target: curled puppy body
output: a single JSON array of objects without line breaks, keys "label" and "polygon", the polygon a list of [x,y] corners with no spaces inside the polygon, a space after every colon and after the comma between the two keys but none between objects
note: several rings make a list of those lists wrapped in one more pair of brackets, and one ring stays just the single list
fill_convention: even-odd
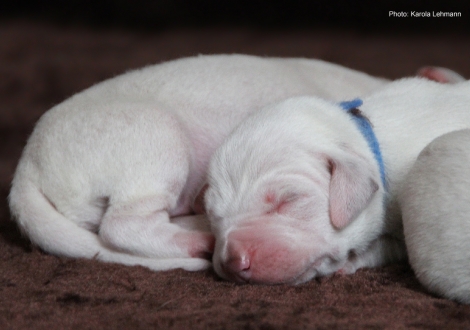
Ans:
[{"label": "curled puppy body", "polygon": [[36,244],[49,253],[69,257],[96,258],[103,261],[145,266],[155,270],[178,268],[197,270],[209,267],[211,263],[204,258],[212,252],[214,241],[212,234],[204,226],[205,217],[193,215],[202,211],[197,195],[204,183],[209,157],[236,125],[251,112],[267,105],[295,95],[312,94],[335,100],[339,100],[367,93],[384,85],[387,81],[336,65],[316,60],[263,58],[238,55],[202,56],[169,62],[130,72],[96,85],[55,106],[40,119],[27,143],[15,174],[9,198],[11,210],[23,232]]},{"label": "curled puppy body", "polygon": [[[209,187],[206,193],[206,206],[216,240],[213,262],[215,270],[222,277],[240,282],[261,283],[302,283],[314,277],[335,273],[352,273],[361,267],[374,267],[389,262],[406,258],[406,253],[397,198],[407,174],[420,151],[436,137],[451,131],[470,127],[470,82],[442,84],[419,78],[409,78],[390,83],[381,90],[365,98],[359,109],[370,121],[381,151],[380,157],[354,119],[355,111],[346,112],[337,104],[311,97],[292,98],[251,115],[235,130],[213,156],[209,171]],[[380,164],[384,164],[386,180],[382,180]]]},{"label": "curled puppy body", "polygon": [[399,197],[403,216],[403,222],[406,244],[410,263],[421,283],[431,291],[441,296],[469,304],[470,300],[470,196],[469,192],[470,182],[470,130],[465,129],[440,136],[430,143],[421,153],[406,178],[402,192]]}]

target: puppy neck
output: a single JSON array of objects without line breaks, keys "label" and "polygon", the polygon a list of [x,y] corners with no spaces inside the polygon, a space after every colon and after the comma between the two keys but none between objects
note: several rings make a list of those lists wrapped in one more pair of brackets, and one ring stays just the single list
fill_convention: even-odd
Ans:
[{"label": "puppy neck", "polygon": [[385,190],[387,186],[386,183],[385,168],[381,152],[379,143],[375,134],[371,123],[367,117],[358,109],[363,103],[361,99],[356,98],[356,99],[349,101],[344,101],[339,104],[341,108],[351,115],[351,117],[355,123],[359,130],[366,140],[378,164],[382,182]]}]

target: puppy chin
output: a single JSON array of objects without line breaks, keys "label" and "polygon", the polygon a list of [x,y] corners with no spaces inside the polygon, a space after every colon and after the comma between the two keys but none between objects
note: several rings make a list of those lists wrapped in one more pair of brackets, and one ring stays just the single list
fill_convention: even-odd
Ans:
[{"label": "puppy chin", "polygon": [[278,285],[285,284],[294,286],[303,284],[310,281],[315,278],[330,276],[338,272],[342,268],[339,266],[343,263],[336,261],[330,262],[323,262],[318,268],[311,265],[304,269],[300,270],[297,274],[290,277],[276,278],[272,277],[258,278],[245,278],[225,271],[222,262],[213,262],[215,272],[222,278],[226,280],[238,283],[269,285]]},{"label": "puppy chin", "polygon": [[309,257],[283,262],[275,262],[268,267],[264,264],[258,265],[247,260],[240,260],[232,259],[225,253],[221,253],[220,249],[214,254],[213,265],[215,271],[221,278],[238,283],[244,283],[268,285],[277,285],[281,284],[294,285],[299,285],[309,281],[317,277],[329,276],[339,271],[344,265],[348,258],[342,258],[336,254],[328,253],[316,258]]}]

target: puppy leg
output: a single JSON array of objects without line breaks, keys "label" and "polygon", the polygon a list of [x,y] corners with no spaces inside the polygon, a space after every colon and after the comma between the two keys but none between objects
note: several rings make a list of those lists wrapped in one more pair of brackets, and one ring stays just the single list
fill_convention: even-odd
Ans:
[{"label": "puppy leg", "polygon": [[174,217],[170,219],[170,222],[175,224],[181,227],[182,228],[189,230],[196,230],[205,232],[209,232],[211,231],[210,224],[209,220],[205,214],[197,214],[199,215],[182,216],[178,217]]},{"label": "puppy leg", "polygon": [[172,258],[205,257],[212,253],[214,242],[212,234],[205,232],[185,229],[178,225],[170,222],[168,213],[164,207],[165,199],[161,194],[149,197],[136,199],[131,202],[111,205],[105,215],[100,225],[99,234],[104,243],[117,250],[140,256],[163,258]]},{"label": "puppy leg", "polygon": [[391,236],[385,235],[372,242],[372,244],[363,252],[359,253],[356,251],[350,251],[347,263],[336,273],[341,274],[354,274],[358,268],[367,268],[378,267],[389,263],[407,259],[406,258],[406,250],[404,242]]}]

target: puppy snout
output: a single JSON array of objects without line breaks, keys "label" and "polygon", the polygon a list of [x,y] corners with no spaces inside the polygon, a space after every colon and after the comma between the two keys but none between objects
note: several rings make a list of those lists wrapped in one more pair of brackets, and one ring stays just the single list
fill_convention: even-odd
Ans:
[{"label": "puppy snout", "polygon": [[223,277],[229,280],[241,283],[260,284],[269,284],[290,283],[296,280],[296,278],[305,272],[309,261],[309,253],[294,241],[273,229],[270,230],[271,235],[266,235],[266,230],[258,229],[260,228],[252,226],[231,232],[227,237],[225,247],[219,255],[218,253],[214,263],[217,272]]},{"label": "puppy snout", "polygon": [[237,282],[248,282],[250,279],[252,274],[251,269],[251,257],[248,251],[241,246],[240,244],[232,242],[228,248],[228,256],[227,261],[223,262],[221,265],[222,270],[229,278]]}]

